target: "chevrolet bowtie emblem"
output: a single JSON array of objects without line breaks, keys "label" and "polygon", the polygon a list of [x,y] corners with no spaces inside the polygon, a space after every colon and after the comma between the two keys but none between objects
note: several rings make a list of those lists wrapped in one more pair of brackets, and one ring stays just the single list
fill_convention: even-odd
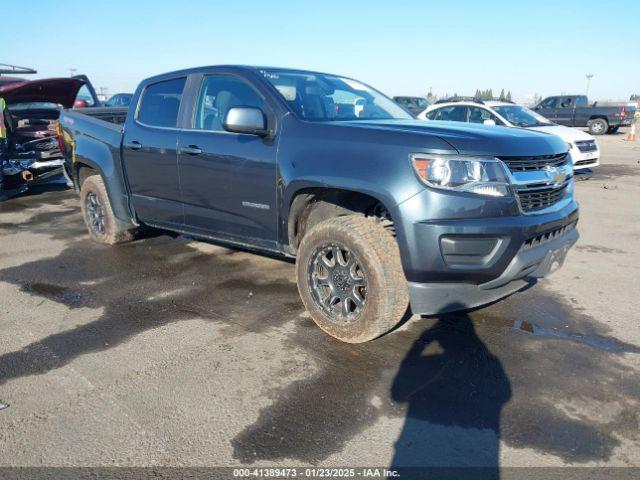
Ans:
[{"label": "chevrolet bowtie emblem", "polygon": [[562,185],[566,178],[564,171],[552,166],[548,166],[544,169],[548,179],[548,183],[552,184],[554,187],[558,187]]}]

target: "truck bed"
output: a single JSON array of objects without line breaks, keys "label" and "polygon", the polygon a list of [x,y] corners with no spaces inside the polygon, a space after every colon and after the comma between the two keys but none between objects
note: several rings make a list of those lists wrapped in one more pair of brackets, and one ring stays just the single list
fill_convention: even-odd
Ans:
[{"label": "truck bed", "polygon": [[93,108],[79,108],[73,109],[73,111],[100,121],[117,125],[124,125],[128,109],[127,107],[95,107]]}]

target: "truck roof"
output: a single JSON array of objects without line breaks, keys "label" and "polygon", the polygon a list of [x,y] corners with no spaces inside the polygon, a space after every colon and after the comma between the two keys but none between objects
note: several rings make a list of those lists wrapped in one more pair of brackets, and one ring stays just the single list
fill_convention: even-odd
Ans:
[{"label": "truck roof", "polygon": [[160,80],[167,77],[172,77],[176,75],[182,74],[186,75],[214,70],[240,71],[251,72],[255,73],[264,70],[305,74],[311,74],[334,75],[343,78],[351,78],[346,76],[331,73],[293,68],[250,65],[232,64],[224,64],[220,65],[214,65],[194,67],[172,71],[152,76],[145,79],[142,82],[146,83],[150,81]]}]

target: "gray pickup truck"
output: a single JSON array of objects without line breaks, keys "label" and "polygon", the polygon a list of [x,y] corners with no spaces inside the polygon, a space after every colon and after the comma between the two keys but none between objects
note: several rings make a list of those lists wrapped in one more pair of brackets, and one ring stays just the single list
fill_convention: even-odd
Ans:
[{"label": "gray pickup truck", "polygon": [[538,113],[557,124],[572,127],[587,127],[592,135],[598,135],[617,132],[621,126],[630,126],[634,117],[635,107],[624,105],[600,105],[596,102],[590,105],[586,95],[562,95],[547,97],[533,108]]},{"label": "gray pickup truck", "polygon": [[529,286],[562,262],[577,238],[578,205],[574,199],[572,163],[566,143],[555,136],[522,129],[447,122],[424,122],[412,119],[406,111],[376,90],[351,78],[306,71],[241,66],[217,66],[178,71],[147,79],[138,86],[129,109],[65,110],[60,118],[68,172],[79,190],[83,215],[92,239],[110,245],[133,240],[140,229],[153,228],[184,234],[198,239],[296,259],[297,283],[302,300],[314,321],[329,334],[345,342],[367,342],[393,329],[408,312],[428,315],[477,307],[497,300]]}]

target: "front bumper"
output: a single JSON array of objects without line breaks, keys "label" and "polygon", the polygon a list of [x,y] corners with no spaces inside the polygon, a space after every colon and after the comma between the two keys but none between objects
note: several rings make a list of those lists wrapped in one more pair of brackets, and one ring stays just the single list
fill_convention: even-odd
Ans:
[{"label": "front bumper", "polygon": [[598,149],[591,152],[581,152],[576,149],[572,150],[573,168],[574,171],[579,171],[583,169],[589,169],[594,168],[600,165],[599,160],[600,153]]},{"label": "front bumper", "polygon": [[398,205],[396,211],[392,212],[404,271],[408,284],[412,311],[417,314],[434,314],[446,311],[470,308],[493,302],[522,288],[548,273],[552,265],[562,263],[567,251],[577,240],[578,234],[575,228],[579,217],[578,205],[572,197],[572,188],[566,197],[550,208],[536,214],[521,214],[515,199],[488,199],[477,196],[441,194],[432,190],[427,190]]},{"label": "front bumper", "polygon": [[513,258],[503,273],[496,279],[479,285],[467,283],[423,283],[409,282],[408,286],[411,309],[414,314],[431,315],[454,311],[474,308],[494,302],[524,288],[562,266],[569,250],[578,239],[579,235],[574,222],[569,230],[553,240],[544,243],[536,247],[522,249]]}]

